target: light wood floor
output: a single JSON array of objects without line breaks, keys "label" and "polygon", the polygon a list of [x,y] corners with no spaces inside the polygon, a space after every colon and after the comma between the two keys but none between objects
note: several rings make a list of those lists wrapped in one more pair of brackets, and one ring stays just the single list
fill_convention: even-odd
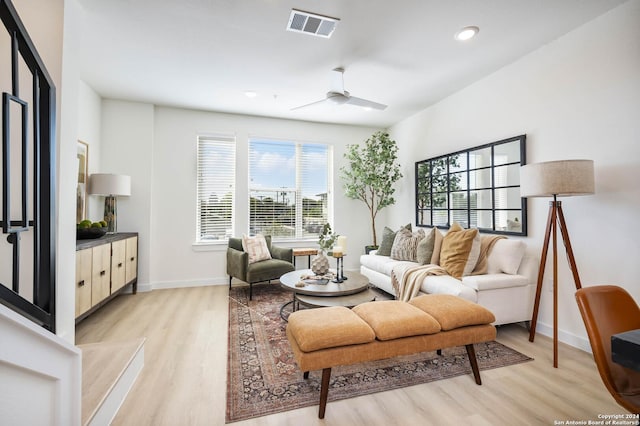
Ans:
[{"label": "light wood floor", "polygon": [[[598,420],[599,415],[626,413],[607,392],[599,377],[591,355],[561,343],[559,355],[560,369],[552,368],[552,342],[548,337],[538,335],[534,343],[530,343],[525,329],[515,325],[499,327],[498,341],[536,359],[528,363],[481,372],[483,386],[477,386],[470,375],[329,403],[324,421],[317,420],[317,406],[310,407],[237,423],[237,425],[418,425],[554,425],[554,421],[581,420]],[[145,367],[113,423],[119,425],[222,425],[225,421],[226,368],[227,354],[228,290],[226,286],[162,290],[134,295],[121,295],[77,326],[76,344],[123,340],[146,336]]]}]

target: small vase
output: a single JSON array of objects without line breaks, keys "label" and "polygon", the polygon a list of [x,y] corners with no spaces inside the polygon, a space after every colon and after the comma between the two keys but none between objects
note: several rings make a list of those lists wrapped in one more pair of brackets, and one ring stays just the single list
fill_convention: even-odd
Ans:
[{"label": "small vase", "polygon": [[329,270],[329,259],[325,255],[323,251],[319,251],[317,256],[313,260],[311,264],[311,268],[312,272],[316,275],[325,275]]}]

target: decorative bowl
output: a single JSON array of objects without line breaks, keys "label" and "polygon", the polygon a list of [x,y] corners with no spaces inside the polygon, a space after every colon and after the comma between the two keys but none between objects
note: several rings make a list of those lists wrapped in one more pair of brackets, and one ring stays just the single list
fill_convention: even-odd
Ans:
[{"label": "decorative bowl", "polygon": [[107,228],[95,228],[92,227],[88,228],[77,228],[76,233],[76,239],[95,239],[99,238],[103,236],[107,233]]}]

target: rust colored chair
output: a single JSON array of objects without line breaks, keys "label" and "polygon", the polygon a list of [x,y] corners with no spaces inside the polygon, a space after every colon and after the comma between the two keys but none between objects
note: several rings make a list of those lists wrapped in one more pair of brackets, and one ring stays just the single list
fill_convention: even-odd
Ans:
[{"label": "rust colored chair", "polygon": [[634,414],[640,413],[640,372],[626,368],[612,361],[611,352],[611,335],[640,328],[640,309],[629,293],[622,288],[610,285],[602,285],[582,288],[576,292],[575,296],[586,328],[593,354],[600,376],[606,387],[618,404]]}]

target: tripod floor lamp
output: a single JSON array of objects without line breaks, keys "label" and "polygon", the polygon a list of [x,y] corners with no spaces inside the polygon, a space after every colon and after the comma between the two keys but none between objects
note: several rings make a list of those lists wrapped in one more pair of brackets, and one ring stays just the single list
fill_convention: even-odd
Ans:
[{"label": "tripod floor lamp", "polygon": [[557,201],[557,197],[593,194],[595,185],[594,180],[594,168],[592,160],[562,160],[530,164],[520,167],[520,188],[522,197],[554,197],[550,203],[545,235],[540,262],[534,306],[530,329],[529,341],[533,342],[534,340],[545,268],[550,239],[553,247],[553,329],[554,367],[558,368],[558,298],[557,231],[559,227],[565,247],[568,261],[574,280],[576,289],[581,289],[581,284],[562,208],[561,201]]}]

